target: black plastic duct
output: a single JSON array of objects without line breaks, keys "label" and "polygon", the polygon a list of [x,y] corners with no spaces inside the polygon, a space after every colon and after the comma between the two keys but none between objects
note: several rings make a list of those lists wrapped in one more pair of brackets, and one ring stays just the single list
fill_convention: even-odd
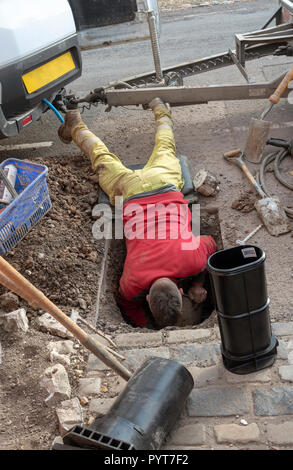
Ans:
[{"label": "black plastic duct", "polygon": [[178,362],[158,357],[147,359],[139,370],[129,380],[124,390],[106,415],[96,419],[91,428],[76,426],[64,436],[63,441],[65,445],[76,446],[80,448],[99,448],[115,450],[158,450],[179,417],[184,407],[186,400],[194,385],[193,378],[187,369]]},{"label": "black plastic duct", "polygon": [[239,374],[251,373],[272,365],[275,359],[278,342],[276,337],[272,335],[269,312],[269,300],[267,294],[265,274],[265,253],[260,247],[252,245],[243,245],[219,251],[213,254],[208,261],[208,269],[212,285],[221,337],[221,349],[224,365],[229,371]]}]

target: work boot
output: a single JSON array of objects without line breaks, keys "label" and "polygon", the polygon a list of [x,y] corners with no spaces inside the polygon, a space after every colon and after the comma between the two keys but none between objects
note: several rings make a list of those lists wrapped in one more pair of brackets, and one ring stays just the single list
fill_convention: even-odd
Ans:
[{"label": "work boot", "polygon": [[79,111],[76,109],[67,112],[65,116],[65,123],[60,126],[58,130],[58,135],[60,139],[63,143],[67,144],[71,143],[72,139],[72,133],[75,127],[81,123],[82,123],[82,120]]},{"label": "work boot", "polygon": [[149,104],[149,108],[152,109],[153,113],[159,107],[164,107],[168,109],[169,112],[170,110],[170,105],[168,103],[164,103],[161,99],[157,97],[158,98],[154,98]]}]

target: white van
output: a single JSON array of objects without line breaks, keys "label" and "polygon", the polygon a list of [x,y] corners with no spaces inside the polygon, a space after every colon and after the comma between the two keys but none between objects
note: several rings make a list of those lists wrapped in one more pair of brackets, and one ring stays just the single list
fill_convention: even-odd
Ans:
[{"label": "white van", "polygon": [[74,18],[68,0],[0,0],[0,139],[16,135],[39,118],[49,107],[41,100],[46,99],[52,102],[60,89],[81,75],[81,58]]}]

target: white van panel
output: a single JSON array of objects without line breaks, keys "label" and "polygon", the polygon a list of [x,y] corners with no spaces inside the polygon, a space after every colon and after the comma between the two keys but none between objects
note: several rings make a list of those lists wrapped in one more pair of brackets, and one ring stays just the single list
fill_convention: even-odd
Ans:
[{"label": "white van panel", "polygon": [[0,0],[0,66],[2,66],[31,54],[71,35],[75,33],[76,29],[73,15],[69,4],[67,0]]}]

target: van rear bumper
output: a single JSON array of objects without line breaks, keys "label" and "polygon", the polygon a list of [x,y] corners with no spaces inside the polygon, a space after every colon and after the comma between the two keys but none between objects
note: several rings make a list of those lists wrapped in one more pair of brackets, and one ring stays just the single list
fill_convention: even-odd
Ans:
[{"label": "van rear bumper", "polygon": [[[6,119],[0,104],[0,139],[11,137],[18,135],[21,131],[23,129],[30,124],[38,120],[46,109],[47,109],[47,105],[45,103],[41,102],[34,108],[20,115],[14,117],[10,119]],[[24,122],[28,122],[25,125]]]}]

